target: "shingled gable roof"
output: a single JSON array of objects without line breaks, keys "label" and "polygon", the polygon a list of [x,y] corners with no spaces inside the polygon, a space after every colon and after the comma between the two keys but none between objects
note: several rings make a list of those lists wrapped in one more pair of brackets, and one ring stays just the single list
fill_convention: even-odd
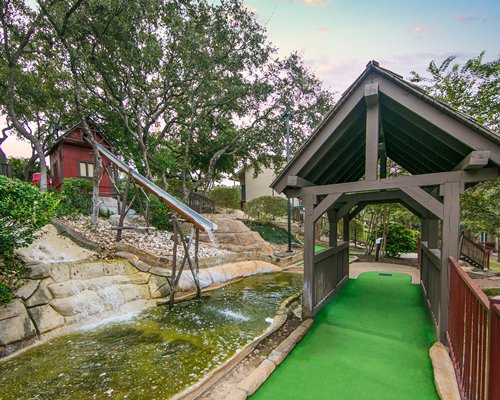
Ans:
[{"label": "shingled gable roof", "polygon": [[400,76],[386,69],[380,67],[376,61],[370,61],[365,70],[347,90],[271,185],[278,192],[283,192],[287,185],[287,176],[298,176],[317,185],[357,181],[364,176],[365,150],[366,106],[364,97],[366,84],[377,82],[379,86],[380,118],[380,140],[385,144],[387,156],[414,175],[437,172],[450,171],[474,150],[491,150],[489,165],[500,166],[500,138],[499,134],[483,126],[472,118],[431,97],[418,87],[406,81]]}]

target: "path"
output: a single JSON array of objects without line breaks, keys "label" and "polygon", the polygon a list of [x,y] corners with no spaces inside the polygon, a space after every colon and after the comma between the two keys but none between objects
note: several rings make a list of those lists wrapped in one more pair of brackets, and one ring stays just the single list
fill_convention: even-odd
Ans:
[{"label": "path", "polygon": [[316,317],[312,329],[255,394],[251,400],[267,399],[307,400],[336,399],[351,400],[364,399],[379,400],[402,399],[438,399],[433,382],[433,373],[428,351],[435,340],[430,319],[423,303],[420,286],[411,284],[409,276],[397,273],[388,276],[375,272],[367,272],[349,281],[345,287]]}]

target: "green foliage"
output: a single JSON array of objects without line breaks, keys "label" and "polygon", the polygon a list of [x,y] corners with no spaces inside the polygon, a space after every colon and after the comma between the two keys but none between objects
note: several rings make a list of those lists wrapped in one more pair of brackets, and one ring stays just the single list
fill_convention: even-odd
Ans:
[{"label": "green foliage", "polygon": [[500,180],[483,182],[476,185],[465,190],[461,197],[461,228],[472,233],[477,233],[483,231],[498,235],[500,234]]},{"label": "green foliage", "polygon": [[160,230],[172,231],[173,228],[171,220],[175,213],[165,204],[156,198],[151,196],[151,201],[149,211],[150,219],[149,221],[151,225]]},{"label": "green foliage", "polygon": [[259,221],[268,221],[275,220],[278,218],[287,216],[287,200],[281,197],[277,196],[261,196],[250,201],[245,204],[245,212],[251,217]]},{"label": "green foliage", "polygon": [[[247,224],[250,229],[259,233],[262,238],[267,241],[272,243],[279,244],[284,244],[288,243],[288,232],[284,229],[276,226],[269,222],[259,222],[251,221],[247,223]],[[292,235],[292,243],[299,243],[295,236]]]},{"label": "green foliage", "polygon": [[4,258],[11,256],[14,249],[27,246],[33,241],[36,236],[36,232],[45,225],[55,216],[58,203],[58,201],[52,193],[41,193],[38,188],[28,183],[15,179],[11,179],[1,176],[0,177],[0,257]]},{"label": "green foliage", "polygon": [[5,304],[10,302],[13,298],[13,296],[11,291],[9,287],[5,285],[0,282],[0,304]]},{"label": "green foliage", "polygon": [[62,187],[60,194],[60,201],[58,209],[58,215],[78,215],[80,214],[89,215],[92,209],[92,195],[93,185],[88,179],[82,178],[65,178]]},{"label": "green foliage", "polygon": [[500,102],[500,59],[497,58],[490,62],[484,61],[485,51],[478,56],[470,59],[463,65],[454,62],[456,56],[451,56],[445,59],[439,66],[433,60],[429,65],[426,71],[430,74],[429,78],[412,71],[412,81],[418,83],[430,94],[447,103],[452,107],[466,113],[492,129],[498,131],[500,127],[500,115],[497,110]]},{"label": "green foliage", "polygon": [[13,157],[9,157],[8,162],[10,166],[12,173],[12,177],[17,179],[31,181],[31,176],[34,171],[40,171],[40,163],[37,161],[31,165],[30,159],[26,158],[18,157],[20,158]]},{"label": "green foliage", "polygon": [[210,193],[211,198],[215,201],[216,207],[220,207],[234,209],[240,209],[240,199],[239,188],[235,187],[218,186],[213,189]]},{"label": "green foliage", "polygon": [[[387,241],[385,244],[385,254],[390,257],[398,257],[404,253],[417,252],[419,232],[415,230],[409,229],[398,223],[389,223],[388,226]],[[376,236],[378,238],[383,236],[383,226],[379,226]],[[372,233],[371,241],[375,240],[375,237]]]}]

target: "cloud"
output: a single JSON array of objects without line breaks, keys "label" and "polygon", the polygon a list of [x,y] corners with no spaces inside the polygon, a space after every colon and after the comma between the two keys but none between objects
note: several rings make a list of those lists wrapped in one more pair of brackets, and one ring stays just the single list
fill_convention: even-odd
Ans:
[{"label": "cloud", "polygon": [[489,20],[490,19],[489,15],[469,14],[461,14],[455,16],[455,20],[459,21],[460,22],[472,22],[476,21],[485,22]]},{"label": "cloud", "polygon": [[315,30],[315,31],[321,35],[325,35],[331,32],[331,29],[327,27],[320,27]]},{"label": "cloud", "polygon": [[411,29],[413,36],[418,37],[422,37],[429,34],[433,32],[433,28],[432,30],[430,27],[422,25],[417,25],[419,26],[413,26]]},{"label": "cloud", "polygon": [[330,4],[330,0],[294,0],[294,2],[303,4],[309,7],[326,6]]}]

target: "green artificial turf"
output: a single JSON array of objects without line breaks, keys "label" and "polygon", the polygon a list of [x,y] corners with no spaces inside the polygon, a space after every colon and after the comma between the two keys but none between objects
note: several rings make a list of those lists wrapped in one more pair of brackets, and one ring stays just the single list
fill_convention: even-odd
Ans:
[{"label": "green artificial turf", "polygon": [[424,305],[419,286],[411,284],[411,279],[408,275],[394,273],[390,276],[383,276],[376,272],[366,272],[355,280],[351,279],[337,297],[319,312],[310,331],[251,398],[253,400],[293,399],[302,400],[340,399],[345,400],[438,399],[433,380],[433,373],[428,351],[435,340],[430,319]]}]

